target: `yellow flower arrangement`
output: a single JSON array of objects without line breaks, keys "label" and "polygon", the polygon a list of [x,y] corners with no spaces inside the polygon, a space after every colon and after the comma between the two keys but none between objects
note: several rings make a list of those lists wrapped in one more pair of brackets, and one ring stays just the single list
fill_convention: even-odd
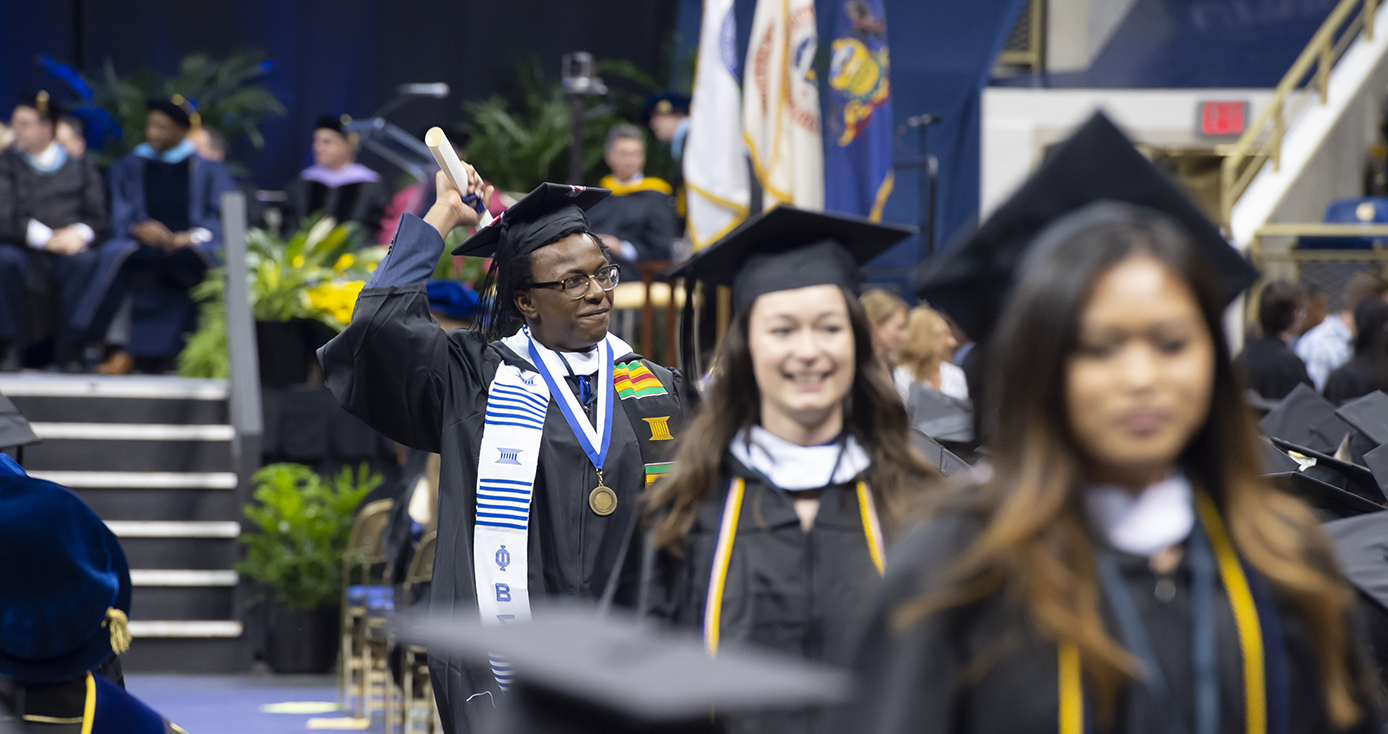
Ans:
[{"label": "yellow flower arrangement", "polygon": [[314,310],[329,315],[343,325],[350,322],[357,297],[365,285],[364,281],[357,280],[345,282],[326,282],[307,290],[310,303]]}]

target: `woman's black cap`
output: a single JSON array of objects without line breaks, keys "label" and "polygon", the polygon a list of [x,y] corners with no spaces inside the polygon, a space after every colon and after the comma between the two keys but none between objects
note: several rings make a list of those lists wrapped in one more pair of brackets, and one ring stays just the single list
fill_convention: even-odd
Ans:
[{"label": "woman's black cap", "polygon": [[669,273],[672,278],[681,277],[715,284],[732,286],[735,308],[741,310],[766,293],[826,284],[839,285],[855,292],[859,284],[861,266],[916,231],[913,227],[877,223],[857,217],[808,211],[782,206],[752,217]]},{"label": "woman's black cap", "polygon": [[917,295],[948,315],[975,341],[984,341],[991,334],[1005,306],[1019,270],[1043,232],[1054,226],[1064,226],[1067,217],[1099,202],[1111,201],[1155,210],[1172,219],[1190,233],[1213,273],[1225,302],[1231,301],[1256,280],[1257,273],[1177,185],[1147,160],[1108,118],[1099,112],[1051,154],[1034,174],[972,234],[937,258],[922,264],[917,275]]},{"label": "woman's black cap", "polygon": [[496,257],[504,242],[509,245],[505,253],[511,257],[526,255],[553,241],[562,232],[578,227],[588,228],[584,212],[611,193],[608,189],[549,183],[543,183],[492,221],[489,226],[478,229],[474,235],[454,250],[452,254],[456,256]]}]

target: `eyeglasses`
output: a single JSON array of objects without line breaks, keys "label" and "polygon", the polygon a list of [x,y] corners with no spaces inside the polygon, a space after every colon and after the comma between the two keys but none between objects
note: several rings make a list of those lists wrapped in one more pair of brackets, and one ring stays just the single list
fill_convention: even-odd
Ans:
[{"label": "eyeglasses", "polygon": [[571,299],[577,300],[586,296],[589,290],[589,280],[595,281],[600,289],[605,292],[611,292],[619,282],[619,266],[609,264],[591,275],[574,275],[559,281],[531,283],[530,287],[547,288],[556,288],[560,290]]}]

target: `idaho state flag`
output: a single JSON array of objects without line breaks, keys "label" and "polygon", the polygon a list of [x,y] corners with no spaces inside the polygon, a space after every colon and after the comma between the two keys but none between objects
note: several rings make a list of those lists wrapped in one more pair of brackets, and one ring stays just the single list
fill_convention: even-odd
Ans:
[{"label": "idaho state flag", "polygon": [[893,138],[889,53],[883,0],[834,0],[837,7],[836,30],[831,46],[831,65],[828,83],[830,99],[826,109],[825,154],[825,210],[864,216],[878,222],[894,181],[892,168]]}]

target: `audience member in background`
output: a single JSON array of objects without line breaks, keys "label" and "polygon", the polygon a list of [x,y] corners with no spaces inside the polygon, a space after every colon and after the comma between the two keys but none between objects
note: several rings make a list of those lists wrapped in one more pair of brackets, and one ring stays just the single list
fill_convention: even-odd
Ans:
[{"label": "audience member in background", "polygon": [[17,144],[0,155],[0,372],[21,369],[23,343],[54,339],[54,359],[65,371],[82,371],[85,330],[75,320],[79,305],[95,275],[98,257],[92,247],[108,221],[101,174],[90,162],[72,156],[54,139],[59,111],[43,91],[20,102],[12,112],[12,123]]},{"label": "audience member in background", "polygon": [[2,122],[0,122],[0,151],[3,151],[9,148],[13,141],[14,135],[12,130]]},{"label": "audience member in background", "polygon": [[79,160],[83,159],[87,148],[87,144],[84,135],[84,124],[79,118],[67,115],[59,118],[56,128],[55,139],[67,152],[71,158]]},{"label": "audience member in background", "polygon": [[128,614],[131,602],[131,580],[125,555],[115,535],[74,493],[58,485],[0,469],[0,559],[0,609],[4,610],[0,633],[0,730],[11,731],[10,721],[26,734],[77,732],[84,734],[171,734],[182,731],[124,690],[115,656],[129,648]]},{"label": "audience member in background", "polygon": [[187,137],[193,122],[181,96],[173,100],[148,100],[144,142],[116,163],[111,170],[112,206],[112,238],[101,249],[101,263],[94,287],[85,298],[77,316],[90,325],[88,333],[103,334],[129,296],[129,331],[127,349],[116,353],[99,369],[104,373],[127,373],[134,369],[151,372],[166,372],[183,346],[184,335],[195,329],[197,310],[187,291],[203,280],[206,269],[215,266],[221,249],[220,194],[235,189],[236,184],[222,163],[197,156],[195,146]]},{"label": "audience member in background", "polygon": [[1260,337],[1249,339],[1234,364],[1247,375],[1247,384],[1268,400],[1281,400],[1299,383],[1313,384],[1307,373],[1305,365],[1288,346],[1294,338],[1304,317],[1304,292],[1299,285],[1285,281],[1271,281],[1262,289],[1258,312],[1258,323],[1262,333]]},{"label": "audience member in background", "polygon": [[964,371],[952,362],[953,353],[958,344],[949,323],[941,314],[923,306],[919,306],[911,310],[905,340],[899,351],[899,365],[894,376],[897,382],[916,382],[957,399],[969,400],[969,392]]},{"label": "audience member in background", "polygon": [[1363,272],[1352,277],[1347,285],[1343,309],[1335,314],[1329,315],[1308,331],[1296,342],[1294,351],[1305,363],[1307,372],[1318,390],[1323,390],[1330,373],[1348,361],[1352,353],[1351,346],[1354,336],[1355,309],[1365,298],[1384,299],[1388,291],[1388,280],[1374,272]]},{"label": "audience member in background", "polygon": [[[865,291],[860,297],[872,332],[873,350],[889,375],[893,374],[899,351],[907,333],[908,306],[898,295],[884,289],[874,288]],[[897,381],[897,390],[905,397],[909,384]]]},{"label": "audience member in background", "polygon": [[646,159],[645,138],[640,128],[626,123],[614,126],[607,137],[605,159],[612,173],[600,179],[599,186],[611,190],[612,195],[595,205],[588,213],[588,219],[592,230],[622,263],[624,279],[635,279],[637,274],[627,266],[638,260],[669,260],[675,235],[676,223],[672,186],[662,179],[644,176],[643,171]]},{"label": "audience member in background", "polygon": [[1323,322],[1328,314],[1328,297],[1324,290],[1315,284],[1305,283],[1303,287],[1306,295],[1305,302],[1305,316],[1297,334],[1298,340],[1308,332]]},{"label": "audience member in background", "polygon": [[299,178],[287,187],[291,212],[290,231],[316,212],[323,212],[339,222],[356,222],[366,234],[368,241],[374,241],[391,194],[382,183],[380,173],[354,161],[358,137],[343,130],[344,120],[325,116],[320,118],[313,132],[312,149],[314,164],[302,171]]},{"label": "audience member in background", "polygon": [[648,106],[648,125],[657,141],[670,145],[672,156],[677,163],[681,161],[684,146],[689,129],[689,112],[690,98],[676,93],[667,93],[652,99]]},{"label": "audience member in background", "polygon": [[1323,391],[1326,399],[1338,405],[1378,390],[1388,390],[1388,304],[1377,298],[1365,298],[1354,309],[1355,336],[1353,357],[1329,375]]}]

